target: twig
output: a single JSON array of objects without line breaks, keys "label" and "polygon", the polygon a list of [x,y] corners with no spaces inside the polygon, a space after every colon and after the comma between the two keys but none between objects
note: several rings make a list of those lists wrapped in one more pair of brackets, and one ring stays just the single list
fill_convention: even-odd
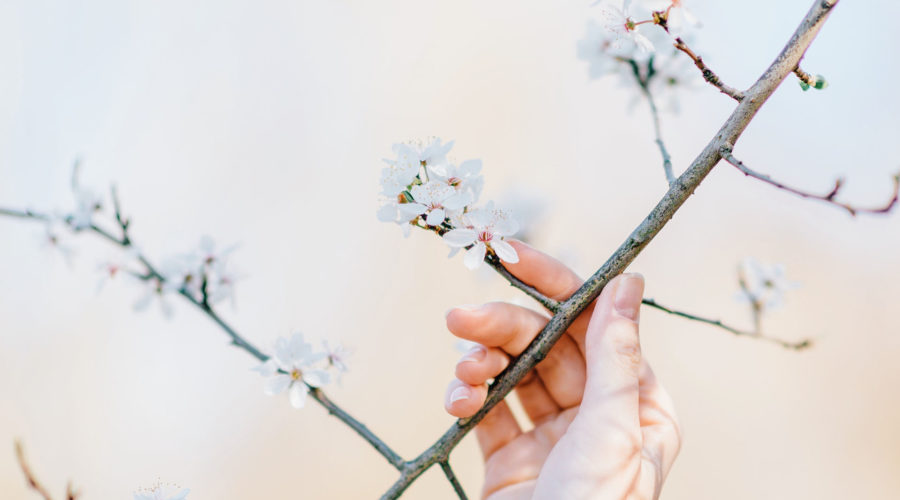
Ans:
[{"label": "twig", "polygon": [[768,175],[762,174],[752,170],[732,154],[732,149],[731,145],[724,145],[721,152],[723,159],[746,175],[762,181],[778,188],[799,196],[822,201],[846,210],[852,216],[862,213],[871,214],[885,214],[890,212],[898,202],[900,198],[900,172],[893,177],[894,186],[892,196],[886,204],[880,207],[870,208],[861,208],[836,200],[843,185],[843,179],[837,179],[833,187],[827,194],[821,195],[800,190],[786,185],[773,179]]},{"label": "twig", "polygon": [[822,77],[820,75],[814,76],[805,71],[798,65],[794,70],[794,74],[797,76],[801,83],[801,88],[805,91],[813,88],[821,90],[827,88],[828,82]]},{"label": "twig", "polygon": [[[45,500],[52,500],[51,496],[47,490],[36,478],[33,473],[24,456],[24,450],[19,440],[14,442],[16,458],[29,487],[42,497]],[[67,490],[71,492],[71,487]]]},{"label": "twig", "polygon": [[[404,467],[404,460],[382,440],[360,422],[329,399],[321,389],[310,387],[310,393],[316,401],[330,413],[352,429],[365,440],[393,466],[399,470]],[[204,313],[230,337],[232,345],[243,350],[261,362],[266,361],[269,357],[238,333],[236,329],[223,320],[211,306],[206,296],[199,299],[184,288],[178,290],[181,296]],[[86,229],[108,241],[123,248],[133,248],[133,241],[124,234],[128,224],[126,219],[122,218],[120,210],[117,205],[116,218],[123,232],[123,237],[118,237],[94,223]],[[152,263],[142,254],[137,254],[136,258],[145,266],[148,273],[136,276],[144,280],[156,279],[161,283],[166,281],[166,277],[162,275]],[[28,210],[24,211],[0,208],[0,215],[4,215],[41,221],[51,220],[48,215]]]},{"label": "twig", "polygon": [[718,327],[739,336],[746,336],[768,341],[789,349],[800,350],[811,347],[812,341],[808,339],[798,342],[789,342],[779,339],[762,335],[757,331],[746,331],[728,325],[719,320],[715,320],[676,310],[669,308],[658,303],[654,299],[646,298],[641,302],[645,305],[676,316]]},{"label": "twig", "polygon": [[446,477],[453,487],[458,497],[462,500],[467,500],[468,498],[462,486],[458,480],[448,461],[441,461],[440,465]]},{"label": "twig", "polygon": [[701,72],[704,79],[709,83],[717,88],[723,93],[737,101],[740,102],[745,98],[745,93],[739,90],[725,84],[721,80],[705,63],[700,56],[693,52],[680,37],[677,37],[674,47],[683,52],[691,58],[696,66]]},{"label": "twig", "polygon": [[755,114],[781,83],[795,68],[838,0],[816,0],[787,44],[771,65],[745,94],[732,114],[688,169],[680,176],[650,213],[595,274],[588,279],[570,298],[561,304],[560,309],[531,343],[493,383],[483,406],[474,416],[458,420],[433,444],[405,467],[400,477],[381,498],[388,499],[398,498],[414,480],[434,464],[447,460],[451,451],[478,422],[517,385],[519,381],[539,363],[578,315],[596,298],[607,283],[625,269],[661,230],[720,160],[722,146],[735,143],[752,120]]},{"label": "twig", "polygon": [[663,162],[664,173],[668,184],[671,186],[675,179],[670,155],[668,152],[662,139],[658,108],[649,87],[649,83],[655,74],[653,67],[653,58],[651,57],[648,63],[648,72],[645,78],[642,76],[637,61],[630,59],[623,61],[630,64],[633,74],[640,88],[648,103],[650,108],[655,135],[655,141],[660,151]]}]

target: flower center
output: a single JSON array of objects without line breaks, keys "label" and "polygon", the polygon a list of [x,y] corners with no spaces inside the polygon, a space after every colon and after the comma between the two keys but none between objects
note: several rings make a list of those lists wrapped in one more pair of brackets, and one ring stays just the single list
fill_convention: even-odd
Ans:
[{"label": "flower center", "polygon": [[488,243],[489,242],[493,239],[493,235],[491,232],[485,231],[481,231],[478,235],[478,240],[482,242]]},{"label": "flower center", "polygon": [[447,180],[448,185],[453,186],[451,187],[456,187],[460,185],[462,181],[460,178],[456,177],[449,177]]},{"label": "flower center", "polygon": [[290,373],[291,379],[294,381],[298,381],[302,379],[302,371],[298,369],[294,368]]}]

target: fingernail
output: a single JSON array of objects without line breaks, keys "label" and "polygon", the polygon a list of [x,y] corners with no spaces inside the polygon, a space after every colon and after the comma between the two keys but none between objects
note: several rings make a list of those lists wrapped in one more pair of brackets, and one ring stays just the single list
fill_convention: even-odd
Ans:
[{"label": "fingernail", "polygon": [[623,276],[617,288],[614,302],[614,306],[617,313],[636,322],[639,321],[639,314],[641,301],[643,293],[644,278],[641,274],[635,273],[630,273]]},{"label": "fingernail", "polygon": [[464,386],[460,386],[453,390],[450,395],[450,399],[449,404],[453,405],[452,404],[457,401],[461,400],[470,399],[470,390]]},{"label": "fingernail", "polygon": [[482,346],[478,345],[473,347],[467,352],[464,355],[460,360],[459,363],[468,362],[474,362],[481,361],[485,358],[486,354],[486,349]]},{"label": "fingernail", "polygon": [[445,319],[453,310],[457,310],[457,309],[469,312],[473,312],[479,310],[481,307],[481,305],[465,304],[463,305],[456,306],[449,309],[445,312]]}]

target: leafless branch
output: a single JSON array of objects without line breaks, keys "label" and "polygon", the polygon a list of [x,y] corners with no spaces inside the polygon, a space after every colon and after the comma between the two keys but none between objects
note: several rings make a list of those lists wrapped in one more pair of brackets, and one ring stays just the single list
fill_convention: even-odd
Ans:
[{"label": "leafless branch", "polygon": [[832,189],[826,194],[815,194],[791,187],[775,180],[769,175],[759,173],[749,168],[732,154],[730,144],[722,147],[722,155],[723,159],[746,175],[767,183],[775,187],[799,196],[806,198],[818,200],[825,202],[845,210],[852,216],[859,214],[887,214],[896,206],[900,197],[900,172],[893,177],[893,192],[891,197],[885,205],[872,208],[863,208],[839,201],[836,199],[843,185],[843,179],[837,179]]},{"label": "leafless branch", "polygon": [[678,37],[673,47],[683,52],[691,58],[696,66],[701,72],[704,79],[709,83],[714,86],[722,92],[740,103],[745,97],[745,93],[739,90],[724,84],[718,75],[711,70],[705,63],[700,56],[696,54],[693,50],[688,47],[682,38]]},{"label": "leafless branch", "polygon": [[[46,488],[38,481],[25,458],[22,443],[16,440],[14,444],[15,450],[16,458],[29,487],[33,490],[45,500],[52,500],[52,497]],[[72,492],[71,485],[67,489],[67,495],[70,500],[74,500],[75,496]]]}]

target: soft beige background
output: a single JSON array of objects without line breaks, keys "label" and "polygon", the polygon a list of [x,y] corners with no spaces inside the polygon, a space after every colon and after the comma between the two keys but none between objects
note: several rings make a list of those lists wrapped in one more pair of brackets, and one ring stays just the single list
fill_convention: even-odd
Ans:
[{"label": "soft beige background", "polygon": [[[460,260],[446,261],[444,244],[422,233],[403,241],[396,227],[376,223],[377,175],[392,142],[430,135],[457,140],[456,157],[482,157],[490,196],[514,184],[543,191],[549,207],[536,242],[588,273],[605,259],[666,189],[644,106],[628,110],[629,93],[609,81],[590,81],[574,50],[593,11],[585,2],[359,0],[273,1],[14,1],[0,2],[0,204],[44,208],[69,204],[67,180],[72,159],[84,155],[85,181],[101,187],[116,181],[140,243],[153,257],[187,249],[204,233],[242,245],[235,258],[245,277],[238,290],[238,307],[224,314],[261,346],[294,329],[353,345],[352,372],[330,394],[409,458],[422,450],[453,421],[442,410],[443,391],[457,357],[442,314],[452,304],[516,297],[497,277],[465,271]],[[664,499],[890,499],[900,487],[900,354],[898,217],[853,219],[834,208],[785,195],[721,165],[632,267],[648,276],[648,295],[678,307],[748,325],[746,310],[733,300],[735,263],[746,254],[786,264],[791,278],[805,285],[765,320],[768,332],[788,338],[817,336],[816,349],[799,354],[648,310],[643,317],[645,351],[675,398],[685,430],[685,445],[664,492]],[[374,498],[396,477],[380,457],[317,406],[292,411],[285,398],[267,398],[249,357],[227,345],[224,336],[197,312],[179,305],[174,321],[130,310],[140,291],[118,282],[96,295],[96,266],[106,247],[81,238],[75,268],[39,247],[40,228],[4,218],[0,228],[0,498],[31,499],[13,460],[12,440],[22,437],[37,472],[58,493],[71,477],[89,499],[120,499],[159,479],[191,487],[191,499],[300,498]],[[841,2],[805,62],[806,69],[828,76],[828,91],[803,93],[792,80],[777,93],[748,130],[737,151],[749,164],[793,184],[824,191],[839,174],[847,176],[846,200],[880,203],[898,166],[897,2]],[[698,47],[709,63],[732,85],[747,86],[775,56],[809,6],[810,1],[698,2],[694,12],[706,22]],[[707,87],[685,98],[682,114],[664,116],[664,132],[678,168],[686,167],[734,106],[730,100]],[[451,460],[472,493],[480,488],[480,461],[474,441],[466,440]],[[431,471],[409,491],[409,498],[453,498],[439,471]]]}]

